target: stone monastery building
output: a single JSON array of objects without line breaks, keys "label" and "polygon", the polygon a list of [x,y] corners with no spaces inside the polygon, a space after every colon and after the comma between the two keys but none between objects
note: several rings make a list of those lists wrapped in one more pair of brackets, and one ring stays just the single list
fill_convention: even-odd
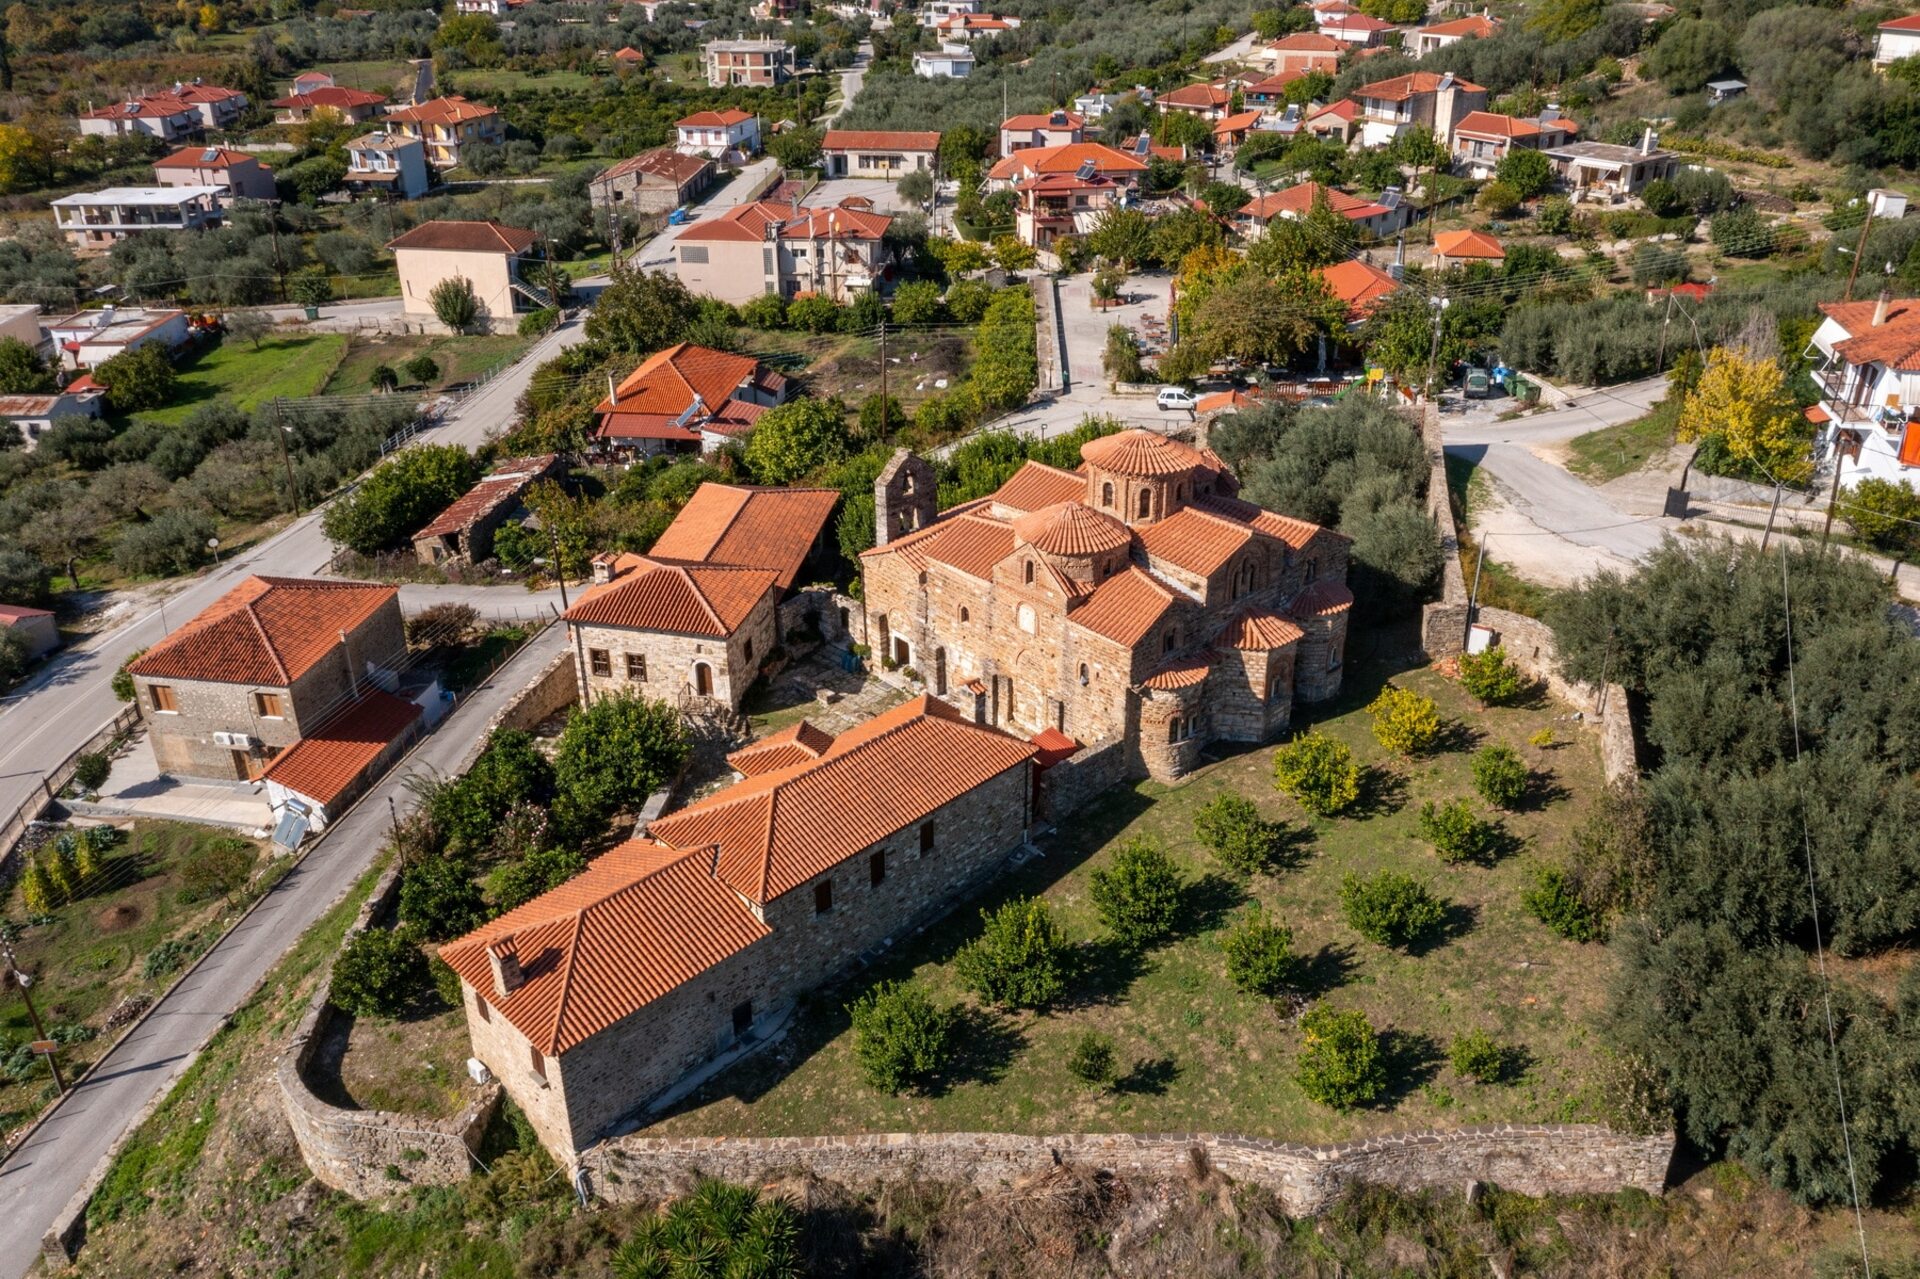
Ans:
[{"label": "stone monastery building", "polygon": [[976,718],[1024,737],[1055,729],[1087,747],[1122,739],[1132,773],[1172,781],[1191,769],[1210,740],[1263,742],[1288,726],[1294,701],[1322,701],[1338,693],[1351,594],[1345,583],[1350,540],[1338,533],[1239,501],[1237,481],[1217,455],[1135,428],[1086,443],[1077,471],[1029,462],[992,495],[938,513],[932,468],[903,449],[876,481],[876,546],[862,555],[868,635],[877,659],[918,672],[931,692]]}]

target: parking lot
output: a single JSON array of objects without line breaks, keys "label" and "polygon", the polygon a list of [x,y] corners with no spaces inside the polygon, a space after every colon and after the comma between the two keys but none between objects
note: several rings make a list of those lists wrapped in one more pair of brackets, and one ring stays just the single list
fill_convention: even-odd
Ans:
[{"label": "parking lot", "polygon": [[913,207],[899,198],[895,183],[889,180],[858,178],[832,178],[823,180],[807,198],[806,203],[814,207],[831,207],[850,197],[861,197],[871,201],[876,211],[887,214],[912,211]]}]

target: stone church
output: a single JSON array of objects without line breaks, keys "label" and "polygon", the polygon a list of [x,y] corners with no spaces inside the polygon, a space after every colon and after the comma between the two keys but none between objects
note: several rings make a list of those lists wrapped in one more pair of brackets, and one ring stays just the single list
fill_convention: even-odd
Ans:
[{"label": "stone church", "polygon": [[1029,461],[995,493],[940,512],[932,466],[902,449],[876,481],[876,546],[862,555],[867,631],[876,660],[917,673],[929,691],[977,719],[1027,737],[1053,729],[1085,747],[1124,740],[1132,773],[1170,782],[1192,769],[1209,741],[1266,741],[1288,726],[1294,701],[1322,701],[1338,693],[1352,595],[1345,583],[1350,540],[1331,530],[1264,510],[1237,498],[1238,482],[1216,454],[1135,428],[1090,441],[1073,472]]}]

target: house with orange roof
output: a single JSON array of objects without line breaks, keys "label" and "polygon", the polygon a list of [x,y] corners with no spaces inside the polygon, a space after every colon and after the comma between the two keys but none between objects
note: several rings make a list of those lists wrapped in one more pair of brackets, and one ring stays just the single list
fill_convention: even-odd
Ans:
[{"label": "house with orange roof", "polygon": [[892,256],[884,238],[892,218],[848,202],[824,208],[762,200],[738,206],[683,228],[673,247],[676,272],[688,289],[740,304],[770,293],[788,298],[816,292],[840,302],[881,287],[892,274]]},{"label": "house with orange roof", "polygon": [[714,161],[702,155],[687,155],[665,145],[623,160],[596,175],[589,184],[590,202],[599,210],[621,213],[666,213],[698,197],[710,185],[716,173]]},{"label": "house with orange roof", "polygon": [[481,317],[494,327],[511,326],[516,315],[550,307],[553,301],[543,286],[533,283],[535,268],[546,260],[539,235],[530,229],[506,226],[493,220],[473,221],[434,220],[422,224],[389,242],[402,288],[403,314],[421,319],[434,319],[433,291],[447,280],[467,280],[479,304]]},{"label": "house with orange roof", "polygon": [[1260,126],[1264,113],[1258,108],[1225,116],[1215,124],[1212,133],[1212,143],[1216,154],[1222,159],[1231,157],[1252,132]]},{"label": "house with orange roof", "polygon": [[613,52],[610,56],[612,61],[618,66],[624,68],[636,68],[646,65],[646,54],[628,44]]},{"label": "house with orange roof", "polygon": [[423,565],[478,564],[493,558],[494,533],[518,510],[527,491],[535,484],[564,471],[558,454],[548,454],[499,460],[483,478],[413,535],[412,543],[418,559]]},{"label": "house with orange roof", "polygon": [[999,156],[1004,159],[1018,151],[1043,147],[1063,146],[1084,142],[1086,118],[1082,113],[1057,109],[1049,113],[1014,115],[1003,121],[1000,127]]},{"label": "house with orange roof", "polygon": [[1359,143],[1368,148],[1384,147],[1406,132],[1418,128],[1430,130],[1445,147],[1451,147],[1454,127],[1470,113],[1485,110],[1488,95],[1486,89],[1449,73],[1418,71],[1363,85],[1350,95],[1358,105]]},{"label": "house with orange roof", "polygon": [[1317,11],[1317,34],[1358,49],[1385,46],[1387,34],[1403,29],[1393,23],[1378,19],[1358,11],[1338,12],[1332,9]]},{"label": "house with orange roof", "polygon": [[439,955],[459,975],[472,1050],[526,1115],[544,1145],[564,1166],[609,1133],[645,1120],[649,1104],[714,1056],[764,1040],[802,994],[833,979],[868,954],[944,915],[996,875],[1027,840],[1036,748],[1031,742],[978,723],[936,698],[920,696],[835,736],[805,725],[807,745],[705,798],[648,823],[644,834],[597,858],[575,878],[442,947]]},{"label": "house with orange roof", "polygon": [[748,435],[760,414],[785,401],[791,388],[787,378],[751,357],[682,342],[654,353],[616,385],[609,377],[608,395],[596,408],[592,437],[596,450],[629,459],[668,453],[711,453]]},{"label": "house with orange roof", "polygon": [[1119,749],[1128,774],[1172,781],[1192,770],[1209,741],[1265,741],[1289,724],[1294,703],[1319,701],[1337,694],[1351,594],[1345,585],[1349,542],[1342,534],[1262,509],[1238,498],[1238,482],[1218,456],[1147,430],[1129,429],[1088,442],[1074,471],[1030,461],[994,493],[940,512],[930,466],[902,453],[876,483],[876,546],[861,555],[866,635],[886,667],[914,670],[930,692],[980,719],[1026,737],[1052,728],[1083,747]]},{"label": "house with orange roof", "polygon": [[271,169],[250,154],[224,147],[192,147],[180,149],[154,163],[155,183],[161,187],[219,187],[226,193],[219,200],[224,206],[236,199],[273,200],[277,190]]},{"label": "house with orange roof", "polygon": [[1360,114],[1359,104],[1350,97],[1332,102],[1308,115],[1301,126],[1308,134],[1325,139],[1330,138],[1336,139],[1343,145],[1347,145],[1358,131]]},{"label": "house with orange roof", "polygon": [[328,84],[274,100],[271,105],[277,110],[276,124],[302,124],[321,119],[357,124],[376,118],[382,114],[388,99],[384,94]]},{"label": "house with orange roof", "polygon": [[702,48],[707,82],[713,87],[746,86],[772,87],[785,83],[793,77],[797,65],[795,49],[789,42],[776,39],[742,39],[708,41]]},{"label": "house with orange roof", "polygon": [[505,124],[494,108],[458,95],[451,95],[390,111],[385,120],[391,131],[420,140],[426,146],[428,162],[436,168],[451,168],[461,164],[464,149],[476,144],[501,145],[506,141]]},{"label": "house with orange roof", "polygon": [[[276,829],[290,812],[298,818],[294,831],[323,830],[403,755],[429,721],[423,704],[373,688],[269,762],[260,776]],[[290,846],[297,846],[299,835],[291,836]]]},{"label": "house with orange roof", "polygon": [[1371,201],[1312,181],[1255,197],[1232,215],[1242,234],[1249,240],[1258,239],[1275,218],[1294,219],[1305,217],[1319,200],[1324,199],[1331,210],[1345,218],[1357,229],[1374,238],[1385,238],[1404,228],[1408,219],[1408,208],[1402,201],[1392,198],[1397,192],[1383,193],[1382,201]]},{"label": "house with orange roof", "polygon": [[181,142],[204,132],[205,123],[198,109],[174,94],[149,94],[97,107],[91,106],[78,117],[78,131],[83,136],[122,136],[147,135],[169,143]]},{"label": "house with orange roof", "polygon": [[1270,75],[1297,75],[1317,70],[1331,75],[1337,71],[1339,58],[1354,47],[1345,41],[1316,32],[1291,33],[1264,46],[1253,55],[1254,60],[1263,64]]},{"label": "house with orange roof", "polygon": [[780,641],[779,605],[805,576],[826,572],[832,555],[825,536],[839,496],[834,489],[775,489],[708,483],[702,485],[646,554],[603,555],[594,560],[594,585],[565,613],[583,701],[628,690],[679,704],[719,702],[735,709]]},{"label": "house with orange roof", "polygon": [[1882,22],[1877,28],[1872,67],[1877,72],[1883,72],[1894,62],[1920,55],[1920,14],[1909,14]]},{"label": "house with orange roof", "polygon": [[1162,110],[1189,113],[1211,121],[1217,121],[1229,113],[1233,96],[1232,86],[1224,83],[1202,83],[1187,85],[1160,95],[1156,103]]},{"label": "house with orange roof", "polygon": [[831,130],[823,135],[821,147],[823,166],[827,177],[896,179],[907,173],[919,171],[932,172],[937,166],[937,155],[941,134],[936,131]]},{"label": "house with orange roof", "polygon": [[1406,46],[1414,57],[1421,57],[1465,39],[1485,38],[1495,35],[1502,29],[1503,23],[1484,8],[1481,13],[1416,29],[1411,33]]},{"label": "house with orange roof", "polygon": [[1477,262],[1499,265],[1505,261],[1504,248],[1494,236],[1474,229],[1463,229],[1438,234],[1435,238],[1433,248],[1433,264],[1438,270]]},{"label": "house with orange roof", "polygon": [[1106,177],[1130,187],[1134,186],[1147,171],[1147,161],[1137,154],[1095,142],[1081,142],[1062,145],[1021,149],[999,160],[988,171],[986,184],[991,190],[1013,189],[1019,182],[1038,177],[1081,174]]},{"label": "house with orange roof", "polygon": [[1484,179],[1492,176],[1500,161],[1515,148],[1544,150],[1562,145],[1578,135],[1578,125],[1550,107],[1534,117],[1519,117],[1485,111],[1473,111],[1460,119],[1453,129],[1452,150],[1456,165],[1473,178]]},{"label": "house with orange roof", "polygon": [[1399,284],[1391,275],[1368,262],[1355,258],[1318,268],[1315,273],[1324,281],[1333,297],[1345,306],[1350,328],[1363,322],[1382,301],[1398,290]]},{"label": "house with orange roof", "polygon": [[258,780],[274,759],[346,712],[370,692],[394,689],[407,652],[397,587],[336,579],[251,577],[154,645],[128,667],[141,717],[162,774],[244,781]]},{"label": "house with orange roof", "polygon": [[976,14],[959,14],[937,21],[933,28],[938,38],[967,44],[976,39],[998,37],[1018,28],[1022,21],[1018,18],[980,13]]},{"label": "house with orange roof", "polygon": [[1838,466],[1837,483],[1844,487],[1869,478],[1920,485],[1920,348],[1920,298],[1895,298],[1888,284],[1874,300],[1820,303],[1821,319],[1807,351],[1817,362],[1812,374],[1821,395],[1816,407],[1823,416],[1814,450],[1823,470]]},{"label": "house with orange roof", "polygon": [[761,130],[758,115],[736,109],[699,111],[676,122],[676,150],[684,155],[706,156],[729,163],[740,164],[761,151]]}]

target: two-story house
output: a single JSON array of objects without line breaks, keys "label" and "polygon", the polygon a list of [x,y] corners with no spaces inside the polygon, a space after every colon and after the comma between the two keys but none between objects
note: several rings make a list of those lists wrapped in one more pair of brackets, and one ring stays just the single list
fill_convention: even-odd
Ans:
[{"label": "two-story house", "polygon": [[432,188],[433,180],[432,169],[428,162],[425,144],[418,138],[398,133],[380,131],[363,135],[347,143],[348,170],[342,182],[349,191],[407,199],[418,198]]},{"label": "two-story house", "polygon": [[274,100],[271,105],[276,109],[276,124],[303,124],[319,119],[358,124],[374,119],[381,115],[388,100],[384,94],[328,84]]},{"label": "two-story house", "polygon": [[78,252],[103,252],[127,237],[153,231],[199,230],[219,224],[223,217],[223,202],[228,193],[224,186],[206,185],[155,186],[151,187],[119,187],[64,196],[50,202],[56,224]]},{"label": "two-story house", "polygon": [[1482,13],[1419,28],[1413,31],[1406,42],[1406,46],[1414,57],[1421,57],[1464,39],[1485,38],[1497,34],[1502,26],[1502,22],[1483,9]]},{"label": "two-story house", "polygon": [[1294,32],[1263,46],[1252,55],[1255,60],[1264,64],[1269,75],[1300,74],[1311,72],[1337,73],[1339,58],[1353,47],[1343,41],[1315,32]]},{"label": "two-story house", "polygon": [[944,42],[935,50],[914,52],[911,61],[913,73],[919,77],[928,79],[965,78],[971,75],[977,63],[976,55],[962,43]]},{"label": "two-story house", "polygon": [[1449,74],[1420,71],[1366,84],[1350,94],[1358,108],[1358,134],[1361,145],[1370,148],[1384,147],[1409,130],[1419,128],[1430,130],[1443,146],[1451,147],[1454,128],[1469,114],[1486,109],[1487,89]]},{"label": "two-story house", "polygon": [[186,147],[154,163],[155,182],[161,187],[217,187],[223,190],[222,205],[230,205],[234,199],[273,200],[277,194],[271,168],[250,154],[222,147]]},{"label": "two-story house", "polygon": [[884,237],[893,219],[860,207],[838,206],[820,208],[758,200],[685,227],[674,246],[677,275],[690,290],[739,304],[770,293],[790,298],[811,291],[842,302],[879,287],[892,271],[892,258]]},{"label": "two-story house", "polygon": [[616,385],[609,378],[608,395],[597,407],[593,439],[598,449],[625,459],[667,453],[715,453],[730,441],[745,439],[764,410],[784,402],[792,388],[787,378],[751,357],[681,342],[652,354]]},{"label": "two-story house", "polygon": [[1044,114],[1022,114],[1009,117],[1000,126],[999,156],[1004,159],[1018,151],[1041,147],[1063,146],[1085,141],[1086,117],[1078,112],[1058,110]]},{"label": "two-story house", "polygon": [[1920,56],[1920,14],[1909,14],[1883,22],[1877,27],[1874,56],[1872,62],[1874,70],[1883,71],[1895,61]]},{"label": "two-story house", "polygon": [[1824,466],[1839,466],[1839,483],[1844,487],[1867,477],[1920,486],[1920,420],[1915,417],[1920,401],[1920,298],[1893,298],[1889,286],[1873,301],[1821,303],[1822,320],[1814,333],[1807,353],[1818,361],[1813,374],[1822,394],[1817,406],[1807,411],[1819,429],[1816,450]]},{"label": "two-story house", "polygon": [[554,301],[543,286],[533,283],[533,267],[546,261],[537,232],[492,221],[434,221],[426,222],[386,244],[394,254],[406,316],[434,318],[432,295],[435,288],[449,279],[465,279],[471,287],[483,317],[497,326],[511,324],[513,315],[549,308]]},{"label": "two-story house", "polygon": [[595,176],[589,186],[590,199],[596,210],[640,214],[669,212],[697,198],[711,183],[715,174],[715,162],[704,156],[682,154],[670,147],[662,146],[619,162]]},{"label": "two-story house", "polygon": [[1578,126],[1574,121],[1561,116],[1551,106],[1536,117],[1518,117],[1485,111],[1471,111],[1454,126],[1451,148],[1456,166],[1475,179],[1490,178],[1501,160],[1514,149],[1546,150],[1566,144],[1578,135]]},{"label": "two-story house", "polygon": [[157,343],[170,353],[190,341],[191,328],[184,310],[111,306],[81,311],[60,318],[47,320],[44,325],[61,368],[70,371],[91,370],[119,354]]},{"label": "two-story house", "polygon": [[1410,211],[1396,190],[1384,192],[1380,201],[1373,201],[1312,182],[1308,182],[1256,197],[1232,215],[1244,238],[1258,239],[1274,219],[1304,219],[1318,200],[1324,199],[1331,210],[1343,217],[1368,238],[1379,239],[1391,236],[1407,226]]},{"label": "two-story house", "polygon": [[1107,177],[1131,187],[1142,179],[1148,167],[1145,156],[1132,150],[1125,151],[1098,142],[1082,142],[1062,145],[1021,149],[997,161],[988,171],[985,185],[992,190],[1013,190],[1018,183],[1037,177],[1065,174]]},{"label": "two-story house", "polygon": [[743,163],[761,150],[760,119],[754,114],[736,109],[700,111],[676,122],[676,150],[684,155],[708,157],[736,164]]},{"label": "two-story house", "polygon": [[249,100],[243,92],[221,86],[207,84],[198,78],[188,83],[176,82],[171,94],[189,106],[198,118],[200,128],[223,130],[233,127],[249,107]]},{"label": "two-story house", "polygon": [[1158,105],[1164,110],[1193,114],[1210,121],[1217,121],[1229,113],[1233,95],[1232,87],[1223,83],[1202,83],[1183,86],[1159,96]]},{"label": "two-story house", "polygon": [[131,136],[144,134],[169,143],[177,143],[199,135],[204,131],[203,119],[198,109],[172,94],[152,94],[85,111],[77,120],[81,136]]},{"label": "two-story house", "polygon": [[462,163],[462,149],[476,144],[499,145],[506,140],[505,126],[495,108],[456,95],[450,95],[388,112],[385,122],[393,131],[421,140],[425,146],[429,162],[436,168],[452,168]]},{"label": "two-story house", "polygon": [[407,653],[397,587],[366,582],[251,577],[150,648],[128,667],[155,760],[163,774],[237,780],[259,779],[271,762],[374,690],[392,690]]},{"label": "two-story house", "polygon": [[706,77],[711,87],[748,86],[771,87],[785,83],[793,77],[797,64],[795,50],[788,42],[775,39],[710,40],[703,48]]}]

